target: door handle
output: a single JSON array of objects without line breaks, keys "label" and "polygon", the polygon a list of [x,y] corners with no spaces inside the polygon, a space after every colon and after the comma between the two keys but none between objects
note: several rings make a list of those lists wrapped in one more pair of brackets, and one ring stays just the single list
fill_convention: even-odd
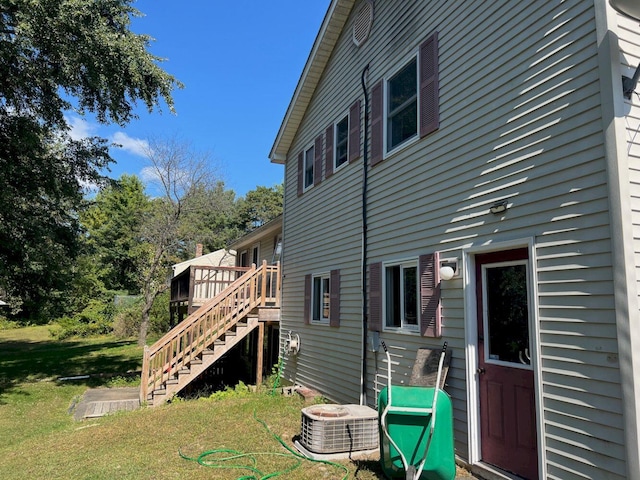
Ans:
[{"label": "door handle", "polygon": [[485,368],[479,367],[478,369],[477,367],[476,373],[479,374],[485,374],[486,372]]}]

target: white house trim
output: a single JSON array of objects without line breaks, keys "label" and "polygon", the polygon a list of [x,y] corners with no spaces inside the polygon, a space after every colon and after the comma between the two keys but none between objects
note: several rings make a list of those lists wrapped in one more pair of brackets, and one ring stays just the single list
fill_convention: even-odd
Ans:
[{"label": "white house trim", "polygon": [[538,291],[537,285],[535,245],[533,238],[526,238],[494,243],[484,246],[465,248],[462,252],[465,312],[465,337],[467,388],[467,404],[469,459],[469,464],[482,467],[480,424],[479,388],[477,377],[477,353],[478,332],[477,325],[475,255],[485,253],[527,247],[529,260],[529,280],[531,284],[529,312],[531,327],[531,364],[534,374],[538,451],[538,468],[540,480],[546,480],[546,463],[542,390],[541,360],[540,351],[540,332],[537,297]]},{"label": "white house trim", "polygon": [[612,257],[619,363],[625,423],[625,436],[627,479],[640,480],[640,433],[639,429],[640,413],[640,310],[637,293],[628,287],[637,283],[633,245],[628,239],[633,238],[633,224],[627,219],[631,213],[629,181],[627,173],[629,169],[628,144],[626,137],[625,118],[631,107],[625,100],[622,93],[619,37],[618,30],[618,15],[602,1],[594,0],[596,17],[596,30],[598,42],[598,56],[601,87],[604,142],[607,167],[610,205]]}]

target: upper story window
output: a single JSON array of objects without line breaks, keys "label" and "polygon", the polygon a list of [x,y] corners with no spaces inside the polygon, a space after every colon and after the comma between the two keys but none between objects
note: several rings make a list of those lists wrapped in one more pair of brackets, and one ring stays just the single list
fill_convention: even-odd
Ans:
[{"label": "upper story window", "polygon": [[424,137],[438,130],[440,122],[439,105],[439,66],[438,33],[434,32],[419,45],[411,59],[387,77],[379,80],[371,89],[371,165],[375,166],[387,157],[416,139]]},{"label": "upper story window", "polygon": [[314,185],[314,166],[315,152],[315,148],[316,147],[312,146],[304,152],[304,190]]},{"label": "upper story window", "polygon": [[386,151],[389,152],[407,140],[417,136],[418,130],[418,97],[417,74],[417,61],[415,57],[387,82],[386,94],[386,126],[387,132]]},{"label": "upper story window", "polygon": [[387,264],[384,268],[384,278],[385,326],[388,328],[394,328],[412,330],[418,331],[419,294],[418,285],[418,260],[394,264]]},{"label": "upper story window", "polygon": [[349,143],[349,116],[346,116],[335,125],[335,169],[337,169],[348,161]]}]

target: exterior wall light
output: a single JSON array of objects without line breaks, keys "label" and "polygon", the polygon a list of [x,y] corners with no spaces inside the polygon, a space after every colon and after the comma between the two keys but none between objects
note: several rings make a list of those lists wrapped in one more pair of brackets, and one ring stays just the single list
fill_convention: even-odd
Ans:
[{"label": "exterior wall light", "polygon": [[499,214],[505,212],[508,208],[508,200],[504,199],[497,202],[490,206],[490,212],[493,214]]},{"label": "exterior wall light", "polygon": [[458,266],[458,258],[451,258],[449,259],[444,259],[440,261],[439,274],[440,280],[447,281],[459,275]]}]

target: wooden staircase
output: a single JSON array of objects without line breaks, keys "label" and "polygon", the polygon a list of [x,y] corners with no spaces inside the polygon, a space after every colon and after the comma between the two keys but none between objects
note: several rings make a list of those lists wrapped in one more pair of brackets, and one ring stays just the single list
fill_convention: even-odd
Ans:
[{"label": "wooden staircase", "polygon": [[[204,304],[161,338],[154,345],[145,347],[141,376],[140,403],[155,406],[167,401],[217,361],[234,346],[256,328],[263,329],[262,311],[272,311],[279,308],[280,288],[280,264],[268,265],[264,261],[260,268],[253,267],[216,296]],[[262,349],[259,335],[258,355],[260,364]],[[272,321],[274,316],[266,314],[265,318]]]}]

